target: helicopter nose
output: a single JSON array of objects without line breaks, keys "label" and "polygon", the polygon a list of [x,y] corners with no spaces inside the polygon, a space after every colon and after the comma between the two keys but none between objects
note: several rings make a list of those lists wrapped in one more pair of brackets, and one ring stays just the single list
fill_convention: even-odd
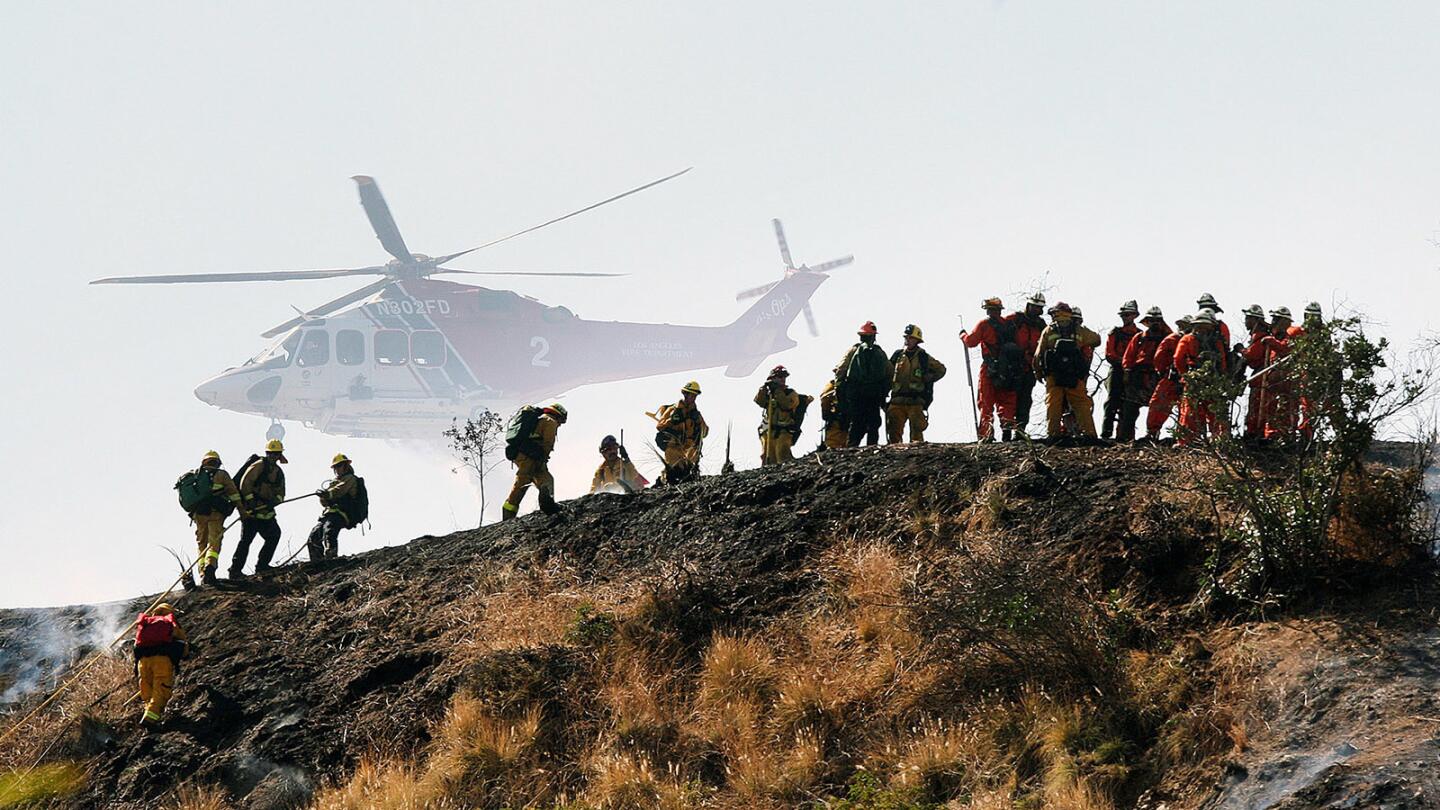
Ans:
[{"label": "helicopter nose", "polygon": [[207,404],[213,405],[217,404],[219,397],[219,391],[213,379],[202,383],[194,389],[194,395],[201,401]]}]

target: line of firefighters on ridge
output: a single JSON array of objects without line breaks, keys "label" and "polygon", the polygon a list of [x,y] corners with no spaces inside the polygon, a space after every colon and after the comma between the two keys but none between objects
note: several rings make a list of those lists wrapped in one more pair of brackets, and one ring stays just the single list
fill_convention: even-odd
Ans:
[{"label": "line of firefighters on ridge", "polygon": [[[1038,293],[1029,297],[1023,309],[1006,315],[1000,298],[984,299],[985,319],[959,335],[966,350],[981,348],[976,422],[979,441],[995,441],[997,420],[1002,441],[1023,438],[1030,421],[1035,384],[1044,382],[1048,438],[1097,438],[1093,400],[1087,388],[1095,352],[1103,347],[1107,393],[1099,438],[1135,442],[1140,409],[1147,408],[1143,440],[1155,440],[1179,405],[1176,443],[1182,446],[1229,430],[1228,413],[1216,413],[1197,396],[1186,396],[1186,378],[1206,366],[1231,376],[1245,374],[1249,389],[1244,435],[1254,441],[1310,432],[1310,403],[1295,393],[1294,381],[1280,365],[1309,326],[1322,321],[1321,307],[1312,301],[1304,310],[1302,326],[1283,305],[1267,312],[1256,303],[1242,310],[1248,342],[1231,345],[1231,330],[1218,316],[1224,311],[1210,292],[1197,298],[1198,313],[1178,317],[1172,330],[1159,307],[1150,307],[1142,317],[1136,301],[1126,301],[1117,312],[1122,322],[1103,337],[1084,326],[1082,310],[1060,301],[1047,309],[1044,295]],[[947,374],[946,366],[924,349],[921,327],[907,324],[903,332],[904,347],[889,355],[876,344],[878,328],[867,320],[819,396],[826,449],[878,444],[883,421],[889,443],[923,442],[935,384]],[[695,477],[708,427],[697,406],[700,385],[692,380],[681,388],[682,399],[648,414],[657,422],[656,444],[663,453],[662,483],[677,483]],[[559,403],[540,408],[533,429],[527,426],[514,457],[518,475],[501,511],[504,521],[515,518],[530,486],[537,488],[543,513],[558,512],[548,461],[567,412]],[[762,466],[793,460],[793,447],[812,397],[788,387],[788,370],[776,365],[753,399],[763,412],[759,428]],[[648,485],[614,436],[605,436],[599,447],[603,459],[593,478],[591,491],[634,492]]]}]

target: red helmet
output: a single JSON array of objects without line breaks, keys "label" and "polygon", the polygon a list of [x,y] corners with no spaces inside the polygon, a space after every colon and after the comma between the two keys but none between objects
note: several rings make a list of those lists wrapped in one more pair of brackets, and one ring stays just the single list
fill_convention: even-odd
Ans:
[{"label": "red helmet", "polygon": [[770,371],[769,376],[770,378],[774,378],[783,376],[788,377],[789,374],[787,369],[782,365],[778,365]]},{"label": "red helmet", "polygon": [[878,335],[878,330],[873,321],[866,321],[860,328],[858,332],[859,336],[874,336]]}]

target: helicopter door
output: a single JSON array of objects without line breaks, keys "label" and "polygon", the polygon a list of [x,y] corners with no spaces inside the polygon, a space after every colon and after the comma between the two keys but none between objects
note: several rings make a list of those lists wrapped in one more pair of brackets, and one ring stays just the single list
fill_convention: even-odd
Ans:
[{"label": "helicopter door", "polygon": [[330,336],[325,328],[312,328],[302,332],[302,337],[294,364],[300,369],[298,384],[302,401],[317,399],[316,395],[325,396],[325,369],[330,361]]}]

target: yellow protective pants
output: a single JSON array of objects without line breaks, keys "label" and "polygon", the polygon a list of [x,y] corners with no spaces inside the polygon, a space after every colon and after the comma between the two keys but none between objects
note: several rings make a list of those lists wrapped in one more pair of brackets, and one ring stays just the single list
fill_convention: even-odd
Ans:
[{"label": "yellow protective pants", "polygon": [[144,707],[142,719],[147,722],[157,722],[162,718],[164,710],[173,693],[175,675],[172,660],[167,655],[153,655],[140,658],[138,662],[139,688],[142,703]]},{"label": "yellow protective pants", "polygon": [[517,468],[515,483],[502,509],[507,512],[518,513],[520,505],[529,487],[534,484],[543,502],[554,500],[554,479],[549,471],[546,462],[534,459],[522,453],[518,455],[515,463]]},{"label": "yellow protective pants", "polygon": [[203,572],[216,566],[220,555],[223,537],[225,517],[218,513],[193,515],[199,560],[196,566],[197,571]]},{"label": "yellow protective pants", "polygon": [[837,420],[827,425],[824,434],[824,443],[827,449],[837,449],[846,447],[848,444],[848,429]]},{"label": "yellow protective pants", "polygon": [[887,442],[892,444],[902,442],[907,423],[909,427],[909,441],[913,443],[924,443],[924,432],[928,425],[928,419],[925,412],[925,406],[920,403],[892,403],[887,408]]},{"label": "yellow protective pants", "polygon": [[1087,437],[1096,437],[1096,431],[1093,418],[1093,402],[1086,388],[1086,381],[1082,380],[1074,386],[1067,388],[1060,386],[1052,375],[1046,379],[1046,401],[1049,438],[1056,438],[1062,434],[1062,417],[1067,400],[1073,414],[1080,433]]},{"label": "yellow protective pants", "polygon": [[793,436],[787,429],[774,434],[768,432],[761,435],[762,452],[761,465],[765,466],[793,460]]}]

